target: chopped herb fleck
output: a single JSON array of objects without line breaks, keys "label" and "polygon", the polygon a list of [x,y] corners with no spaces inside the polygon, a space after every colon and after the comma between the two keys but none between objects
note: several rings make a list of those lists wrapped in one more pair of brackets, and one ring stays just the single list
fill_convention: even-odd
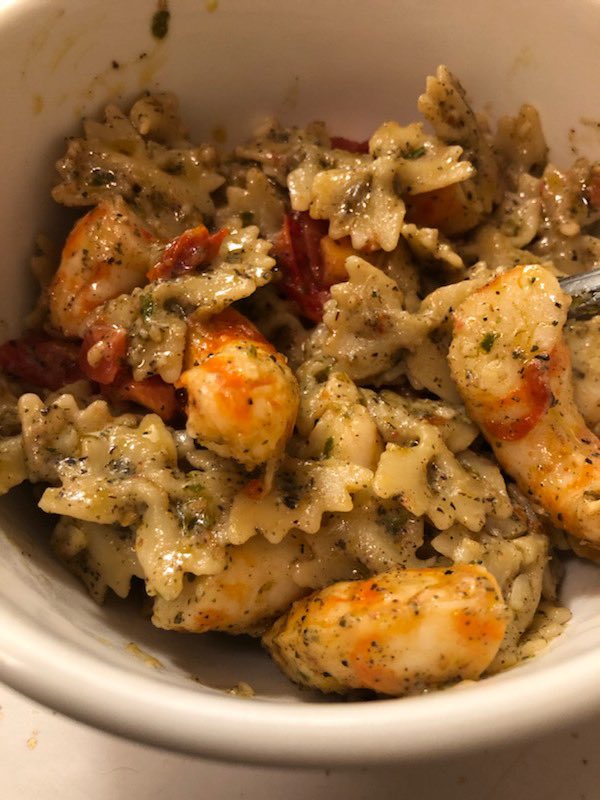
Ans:
[{"label": "chopped herb fleck", "polygon": [[140,302],[140,309],[143,319],[147,322],[149,321],[154,311],[154,299],[149,295],[142,295]]},{"label": "chopped herb fleck", "polygon": [[426,154],[426,150],[424,146],[423,146],[411,149],[409,148],[401,152],[401,157],[405,159],[410,160],[418,159],[422,157]]},{"label": "chopped herb fleck", "polygon": [[483,338],[480,343],[480,346],[486,353],[490,352],[495,342],[499,336],[499,334],[494,332],[487,332]]},{"label": "chopped herb fleck", "polygon": [[388,534],[395,536],[401,532],[411,516],[409,512],[400,504],[393,508],[387,508],[383,506],[379,506],[377,510],[378,521],[385,529]]},{"label": "chopped herb fleck", "polygon": [[334,441],[333,437],[328,437],[324,443],[323,452],[323,457],[327,459],[331,457],[334,445]]}]

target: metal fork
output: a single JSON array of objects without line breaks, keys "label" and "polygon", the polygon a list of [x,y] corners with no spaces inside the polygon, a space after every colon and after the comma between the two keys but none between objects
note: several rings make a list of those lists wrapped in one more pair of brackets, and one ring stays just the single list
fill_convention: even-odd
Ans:
[{"label": "metal fork", "polygon": [[561,287],[565,292],[572,296],[573,301],[569,310],[569,317],[581,320],[587,320],[600,313],[600,268],[589,272],[558,279]]}]

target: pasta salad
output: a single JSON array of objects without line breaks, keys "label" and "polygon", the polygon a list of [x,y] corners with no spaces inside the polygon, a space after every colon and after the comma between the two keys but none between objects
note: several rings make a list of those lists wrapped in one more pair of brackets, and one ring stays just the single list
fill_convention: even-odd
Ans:
[{"label": "pasta salad", "polygon": [[173,94],[144,94],[127,112],[111,104],[103,121],[87,120],[60,160],[54,200],[83,211],[55,260],[43,239],[33,260],[41,291],[22,337],[0,345],[0,489],[3,494],[24,481],[42,485],[39,507],[55,519],[51,547],[99,603],[109,591],[125,599],[136,580],[152,601],[152,624],[167,630],[198,633],[213,631],[256,636],[293,682],[325,692],[406,695],[492,674],[533,655],[559,633],[571,614],[557,600],[563,555],[595,558],[600,540],[600,401],[599,317],[573,321],[559,277],[599,267],[600,166],[579,158],[567,172],[551,164],[537,111],[527,104],[493,129],[473,111],[460,82],[442,65],[417,101],[423,122],[381,124],[366,142],[347,139],[318,121],[300,129],[269,120],[251,139],[228,154],[189,141]]}]

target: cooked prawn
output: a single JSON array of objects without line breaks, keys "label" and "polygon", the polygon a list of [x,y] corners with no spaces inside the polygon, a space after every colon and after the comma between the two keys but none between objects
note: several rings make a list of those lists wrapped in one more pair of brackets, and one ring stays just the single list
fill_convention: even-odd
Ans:
[{"label": "cooked prawn", "polygon": [[393,570],[366,580],[337,583],[296,602],[287,615],[278,620],[263,638],[264,644],[283,671],[295,682],[327,692],[345,693],[353,689],[370,689],[384,694],[400,696],[462,679],[477,679],[492,661],[504,637],[507,614],[497,582],[487,570],[477,565],[459,565],[451,568]]},{"label": "cooked prawn", "polygon": [[190,319],[184,370],[176,386],[186,390],[187,431],[196,440],[223,457],[232,457],[250,468],[280,455],[293,430],[299,405],[299,391],[296,380],[285,360],[245,317],[233,309],[229,308],[207,320]]},{"label": "cooked prawn", "polygon": [[145,283],[147,271],[155,261],[156,252],[152,246],[157,241],[119,196],[103,201],[77,222],[70,233],[64,246],[59,267],[49,287],[48,299],[51,325],[68,337],[81,337],[85,330],[87,321],[91,312],[106,301]]},{"label": "cooked prawn", "polygon": [[154,602],[152,623],[160,628],[197,633],[215,630],[231,633],[260,633],[279,615],[307,591],[293,580],[293,565],[301,559],[305,548],[302,536],[291,534],[277,544],[271,544],[261,536],[254,537],[243,545],[228,548],[226,568],[216,575],[196,577],[185,583],[181,593],[176,599],[167,601],[158,595]]},{"label": "cooked prawn", "polygon": [[454,332],[449,357],[452,374],[472,419],[479,425],[503,468],[515,479],[523,491],[540,503],[556,525],[581,540],[600,546],[600,441],[588,428],[574,402],[570,355],[562,333],[571,299],[561,290],[555,277],[540,265],[514,267],[468,297],[455,312]]}]

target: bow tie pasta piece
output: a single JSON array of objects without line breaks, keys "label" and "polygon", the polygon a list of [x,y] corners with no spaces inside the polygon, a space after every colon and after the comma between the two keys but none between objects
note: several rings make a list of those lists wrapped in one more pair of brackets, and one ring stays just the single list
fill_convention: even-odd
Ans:
[{"label": "bow tie pasta piece", "polygon": [[301,404],[297,426],[300,434],[293,443],[295,453],[302,457],[314,459],[327,459],[333,457],[369,469],[374,469],[382,449],[381,440],[375,423],[363,403],[358,388],[346,374],[329,368],[322,360],[308,360],[299,371],[301,395]]},{"label": "bow tie pasta piece", "polygon": [[434,137],[427,136],[418,122],[405,127],[393,122],[387,122],[376,131],[369,142],[369,155],[352,154],[339,150],[330,151],[323,159],[323,168],[316,172],[314,162],[302,163],[287,177],[292,207],[298,211],[310,211],[312,218],[329,220],[329,235],[334,239],[350,236],[354,249],[393,251],[397,246],[406,212],[405,197],[434,191],[465,180],[476,173],[469,161],[461,161],[462,147],[445,145]]},{"label": "bow tie pasta piece", "polygon": [[467,449],[476,434],[474,427],[456,413],[449,417],[443,411],[443,404],[432,404],[427,414],[427,402],[412,404],[387,392],[379,399],[372,393],[364,393],[367,400],[367,406],[378,421],[380,430],[387,440],[386,448],[379,461],[373,481],[373,491],[380,498],[398,498],[409,512],[416,516],[426,515],[438,529],[443,530],[459,521],[470,530],[477,531],[483,527],[489,514],[505,519],[513,512],[501,473],[493,462]]},{"label": "bow tie pasta piece", "polygon": [[21,435],[10,437],[4,437],[0,439],[0,495],[7,493],[12,488],[18,485],[28,478],[28,472],[22,444]]},{"label": "bow tie pasta piece", "polygon": [[283,223],[285,209],[283,191],[277,189],[264,173],[257,168],[251,167],[244,174],[244,185],[228,186],[226,190],[227,203],[216,211],[215,221],[218,227],[230,230],[238,230],[250,225],[256,225],[263,237],[272,238],[280,231]]},{"label": "bow tie pasta piece", "polygon": [[[320,561],[325,563],[341,550],[346,556],[355,559],[357,565],[354,577],[381,572],[397,567],[409,568],[435,565],[440,560],[432,550],[426,556],[421,549],[425,539],[424,518],[411,515],[397,499],[385,500],[375,497],[370,490],[356,494],[353,510],[346,512],[340,512],[329,515],[317,536],[311,538],[312,548],[324,551]],[[315,565],[311,562],[296,565],[297,579],[314,590],[326,584],[315,577]],[[348,579],[353,576],[338,574],[335,580]]]},{"label": "bow tie pasta piece", "polygon": [[[141,419],[131,415],[113,418],[104,402],[99,401],[80,411],[71,395],[60,396],[49,408],[35,395],[25,395],[21,400],[24,445],[30,472],[57,485],[46,489],[40,501],[42,510],[93,523],[131,527],[135,532],[135,550],[145,577],[147,592],[152,595],[160,594],[168,598],[176,597],[181,590],[183,573],[204,574],[215,572],[223,568],[223,547],[226,541],[219,525],[222,515],[222,508],[206,484],[206,475],[200,470],[183,473],[178,470],[176,448],[172,435],[157,416],[149,415]],[[244,479],[233,466],[221,470],[222,480],[216,496],[225,500],[237,492]],[[43,443],[47,441],[53,441],[51,451]]]},{"label": "bow tie pasta piece", "polygon": [[283,187],[286,187],[286,180],[289,173],[301,163],[311,164],[311,174],[323,168],[323,158],[331,147],[331,140],[323,123],[317,122],[310,123],[306,128],[284,128],[276,120],[270,119],[257,131],[255,137],[245,144],[235,148],[234,154],[236,158],[259,164],[264,174],[269,178],[274,180]]},{"label": "bow tie pasta piece", "polygon": [[66,155],[56,165],[62,181],[53,189],[53,198],[69,207],[94,205],[107,198],[120,194],[160,238],[169,239],[214,214],[214,206],[211,195],[225,180],[216,170],[216,156],[213,148],[206,146],[194,148],[182,137],[176,104],[172,95],[157,95],[151,100],[142,100],[143,105],[134,105],[129,118],[115,106],[107,106],[105,122],[84,121],[84,137],[70,139]]},{"label": "bow tie pasta piece", "polygon": [[331,287],[332,300],[326,305],[323,322],[327,332],[321,344],[324,353],[334,358],[337,365],[354,380],[364,380],[386,372],[397,364],[405,350],[426,333],[427,323],[404,309],[402,294],[397,284],[380,270],[361,258],[352,255],[346,262],[349,280]]},{"label": "bow tie pasta piece", "polygon": [[368,469],[333,458],[322,461],[300,460],[287,456],[275,474],[272,488],[265,496],[254,498],[244,491],[235,497],[228,520],[230,541],[239,545],[258,533],[274,544],[280,541],[293,527],[310,534],[318,533],[323,515],[328,512],[352,510],[353,504],[352,495],[370,485],[373,473]]},{"label": "bow tie pasta piece", "polygon": [[454,250],[452,246],[437,229],[422,227],[412,224],[404,223],[401,229],[401,234],[413,254],[421,263],[441,266],[451,272],[460,272],[464,270],[465,265],[460,255]]},{"label": "bow tie pasta piece", "polygon": [[465,91],[459,82],[445,66],[439,66],[435,75],[427,78],[425,93],[419,98],[418,105],[420,111],[431,124],[438,138],[449,145],[461,146],[465,157],[475,167],[474,172],[464,184],[459,185],[457,189],[462,195],[463,222],[454,225],[457,232],[471,229],[484,215],[489,213],[501,194],[502,187],[497,163],[489,136],[483,125],[478,120],[467,100]]},{"label": "bow tie pasta piece", "polygon": [[0,496],[27,479],[28,475],[22,440],[20,433],[21,425],[17,405],[17,398],[4,379],[0,378]]},{"label": "bow tie pasta piece", "polygon": [[93,599],[100,604],[104,600],[107,590],[111,589],[118,597],[125,598],[129,594],[132,577],[137,577],[143,579],[145,576],[135,550],[135,537],[130,529],[112,525],[103,525],[62,515],[52,534],[51,544],[54,551],[72,573],[82,580]]}]

